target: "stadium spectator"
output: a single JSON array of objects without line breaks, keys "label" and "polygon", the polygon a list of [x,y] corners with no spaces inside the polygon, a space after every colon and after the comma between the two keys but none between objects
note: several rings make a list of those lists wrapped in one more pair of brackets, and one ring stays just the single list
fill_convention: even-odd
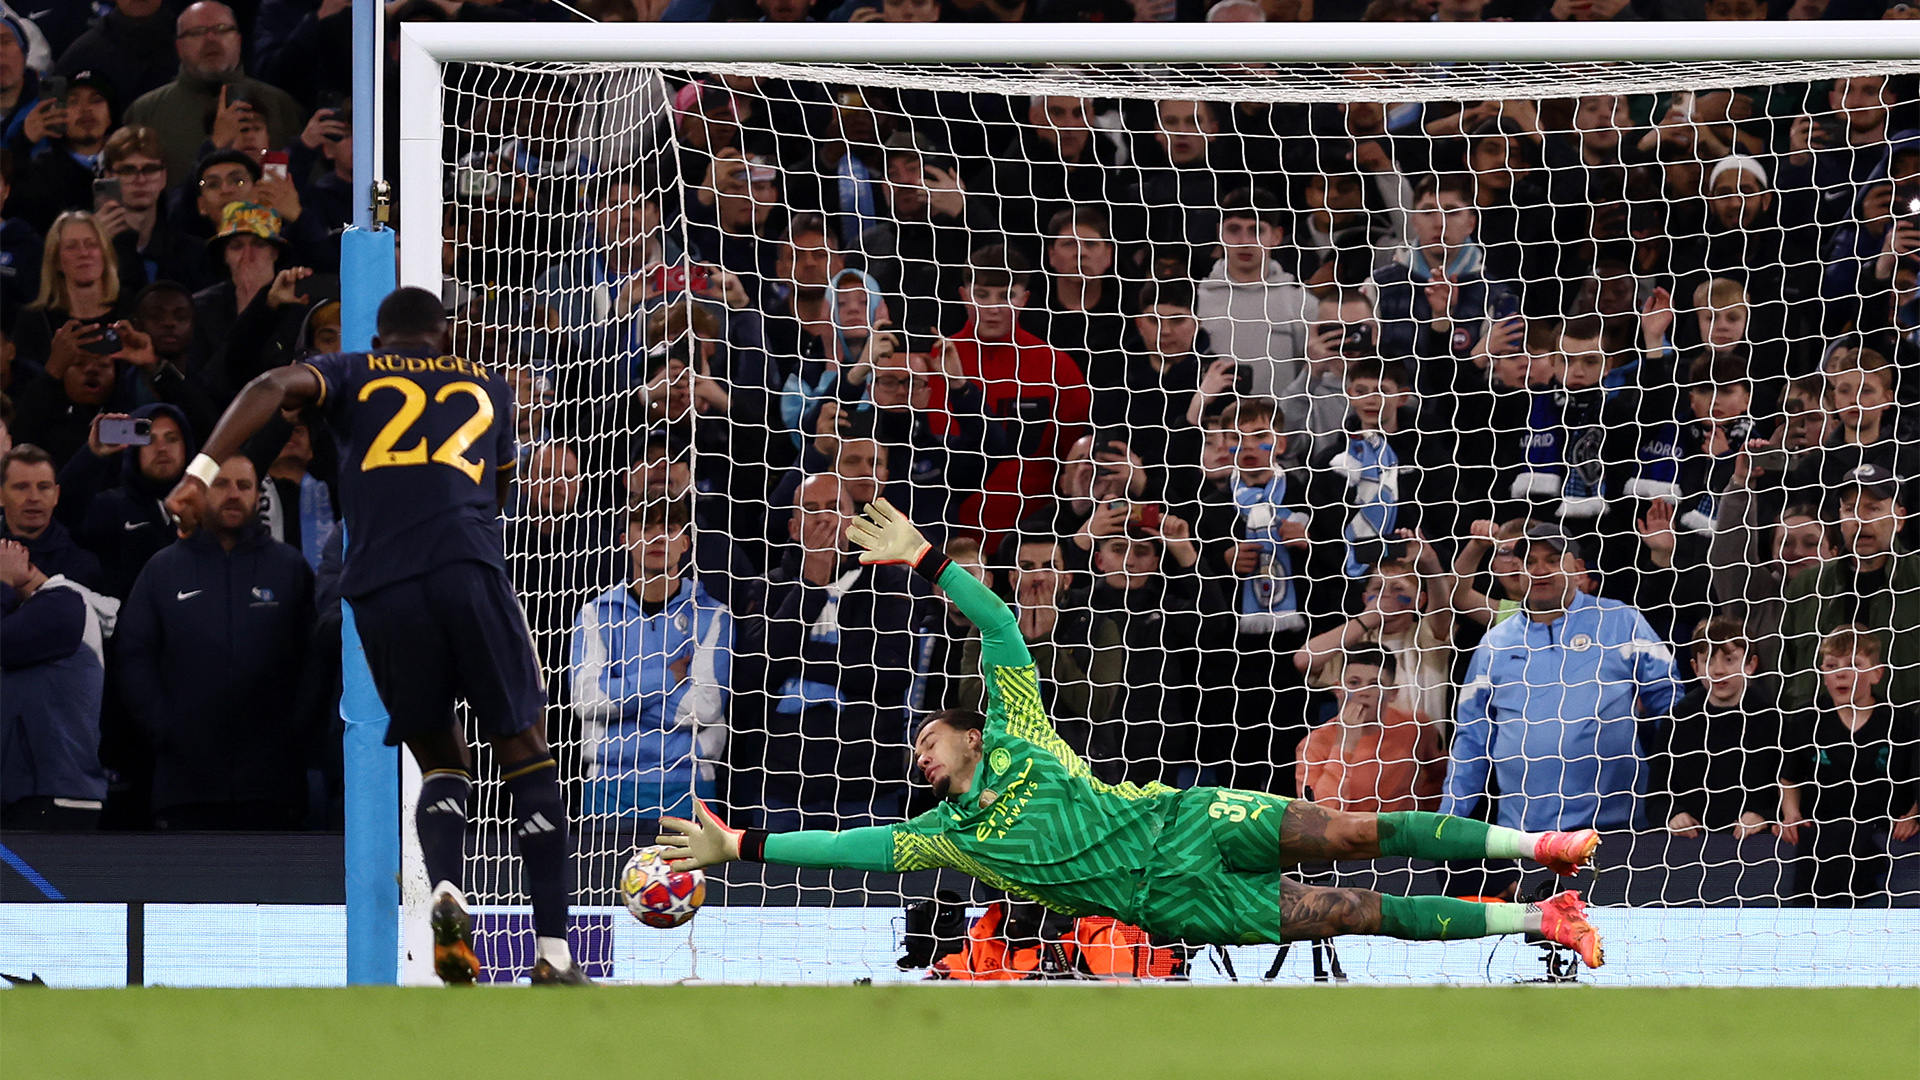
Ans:
[{"label": "stadium spectator", "polygon": [[1094,126],[1093,101],[1075,97],[1035,95],[1028,99],[1024,122],[1014,137],[993,152],[973,188],[991,192],[993,215],[1011,244],[1031,261],[1038,260],[1046,225],[1060,214],[1082,206],[1113,206],[1123,186],[1117,168],[1119,154],[1115,141]]},{"label": "stadium spectator", "polygon": [[1263,792],[1293,782],[1291,752],[1304,734],[1308,693],[1291,657],[1307,642],[1311,588],[1298,568],[1308,533],[1299,477],[1282,467],[1288,437],[1276,429],[1277,409],[1270,399],[1246,398],[1229,409],[1223,424],[1233,451],[1235,473],[1230,482],[1232,501],[1238,513],[1230,562],[1237,629],[1232,648],[1212,655],[1202,683],[1232,691],[1231,723],[1212,723],[1202,732],[1203,759],[1216,765],[1218,784]]},{"label": "stadium spectator", "polygon": [[685,207],[679,230],[684,238],[689,256],[695,262],[725,269],[740,277],[749,296],[758,297],[774,260],[774,247],[785,226],[778,188],[778,170],[761,161],[749,161],[736,149],[729,147],[715,151]]},{"label": "stadium spectator", "polygon": [[[1485,102],[1480,104],[1498,111],[1471,123],[1463,112],[1462,125],[1468,137],[1465,165],[1472,175],[1472,207],[1479,222],[1475,234],[1486,255],[1481,277],[1512,290],[1529,288],[1532,283],[1550,279],[1560,272],[1556,246],[1540,242],[1554,236],[1554,208],[1550,205],[1537,115],[1529,115],[1530,110],[1508,111],[1519,103]],[[1438,15],[1445,21],[1445,3]]]},{"label": "stadium spectator", "polygon": [[1833,419],[1832,431],[1817,453],[1817,481],[1821,490],[1829,493],[1840,487],[1854,470],[1868,462],[1888,471],[1902,487],[1920,479],[1920,427],[1909,412],[1901,408],[1896,391],[1896,368],[1878,350],[1863,347],[1833,352],[1826,363],[1827,408]]},{"label": "stadium spectator", "polygon": [[229,150],[239,138],[243,124],[257,120],[265,124],[267,147],[284,147],[302,132],[305,114],[293,97],[284,91],[245,74],[242,64],[242,36],[234,11],[216,0],[200,0],[179,13],[174,30],[180,72],[171,83],[146,93],[126,106],[125,124],[152,128],[158,133],[170,175],[186,176],[209,142],[214,150]]},{"label": "stadium spectator", "polygon": [[149,341],[154,362],[139,368],[141,382],[163,401],[176,404],[186,414],[193,430],[208,430],[217,421],[221,405],[232,392],[229,381],[215,367],[209,353],[211,346],[196,335],[191,291],[175,281],[158,281],[142,289],[133,299],[131,325]]},{"label": "stadium spectator", "polygon": [[[921,606],[921,622],[915,627],[921,642],[916,655],[915,682],[908,706],[918,715],[958,706],[960,682],[972,673],[963,667],[965,644],[974,626],[937,584],[932,591],[938,602]],[[991,574],[982,563],[978,541],[972,536],[951,537],[941,549],[947,557],[983,583],[991,584]],[[910,791],[908,811],[910,816],[918,805],[919,795]]]},{"label": "stadium spectator", "polygon": [[57,510],[61,495],[54,460],[44,449],[23,440],[16,442],[0,461],[0,539],[24,546],[34,570],[47,577],[63,577],[91,590],[101,590],[105,578],[96,555],[77,544],[68,529],[58,519]]},{"label": "stadium spectator", "polygon": [[13,141],[17,171],[10,200],[14,210],[43,232],[64,212],[95,209],[92,182],[99,171],[101,153],[112,130],[112,86],[103,73],[82,70],[71,77],[64,100],[45,99],[27,118],[18,140]]},{"label": "stadium spectator", "polygon": [[351,0],[262,0],[255,11],[247,43],[251,66],[265,80],[283,88],[309,106],[352,92],[352,25]]},{"label": "stadium spectator", "polygon": [[1136,139],[1137,169],[1120,202],[1136,209],[1139,220],[1117,230],[1124,241],[1203,246],[1217,242],[1223,178],[1231,169],[1228,141],[1222,139],[1217,107],[1213,102],[1174,98],[1156,103],[1149,142]]},{"label": "stadium spectator", "polygon": [[172,5],[162,0],[113,0],[112,7],[61,53],[53,72],[71,77],[82,71],[96,71],[111,84],[111,99],[124,105],[175,80],[180,61],[174,45],[175,21]]},{"label": "stadium spectator", "polygon": [[1421,390],[1436,394],[1457,386],[1460,365],[1487,352],[1482,337],[1485,320],[1513,309],[1507,289],[1486,277],[1486,251],[1477,240],[1479,221],[1471,181],[1451,175],[1416,182],[1407,244],[1395,251],[1392,261],[1373,272],[1382,356],[1412,363]]},{"label": "stadium spectator", "polygon": [[1358,615],[1312,637],[1291,659],[1316,689],[1342,685],[1342,665],[1353,650],[1370,645],[1393,657],[1392,669],[1383,673],[1390,692],[1385,705],[1424,724],[1444,722],[1451,716],[1452,614],[1443,603],[1453,593],[1436,552],[1423,539],[1403,529],[1391,544],[1399,553],[1382,561],[1370,575],[1360,595],[1361,609]]},{"label": "stadium spectator", "polygon": [[1119,354],[1128,324],[1122,308],[1121,283],[1115,275],[1117,252],[1105,210],[1085,207],[1057,212],[1047,224],[1042,280],[1046,294],[1021,315],[1021,326],[1074,359],[1093,388],[1113,384],[1122,373]]},{"label": "stadium spectator", "polygon": [[1920,553],[1907,551],[1895,541],[1908,517],[1904,498],[1893,476],[1880,466],[1867,463],[1843,480],[1838,495],[1839,556],[1822,562],[1817,571],[1803,571],[1787,584],[1781,627],[1784,686],[1782,708],[1793,712],[1811,706],[1818,691],[1819,644],[1836,629],[1859,622],[1881,636],[1881,651],[1890,671],[1883,699],[1899,710],[1920,704],[1920,614],[1900,598],[1920,588]]},{"label": "stadium spectator", "polygon": [[736,687],[765,688],[756,716],[735,715],[734,735],[746,776],[736,773],[732,799],[738,804],[764,806],[765,827],[854,827],[898,818],[906,773],[904,703],[911,680],[913,606],[909,574],[903,567],[862,565],[850,553],[844,530],[854,512],[838,478],[825,473],[811,476],[800,484],[790,531],[796,543],[770,575],[763,615],[740,621],[735,652],[744,669],[736,677]]},{"label": "stadium spectator", "polygon": [[[262,475],[260,516],[273,538],[299,550],[317,574],[338,518],[335,495],[338,472],[338,448],[330,430],[317,415],[308,420],[283,413],[281,426],[269,422],[247,447],[258,474]],[[280,446],[268,450],[277,439]]]},{"label": "stadium spectator", "polygon": [[1198,774],[1199,701],[1197,692],[1203,618],[1227,607],[1216,583],[1196,574],[1200,554],[1187,522],[1171,514],[1162,514],[1118,535],[1103,539],[1093,553],[1094,584],[1089,599],[1090,610],[1114,623],[1122,643],[1123,667],[1111,716],[1117,731],[1093,742],[1118,749],[1118,778],[1144,784],[1154,781],[1191,787]]},{"label": "stadium spectator", "polygon": [[171,219],[162,203],[169,182],[157,135],[150,128],[122,127],[109,135],[100,158],[101,171],[118,185],[118,197],[102,199],[96,212],[102,227],[112,239],[123,281],[183,281],[204,259],[195,249],[199,241],[188,237]]},{"label": "stadium spectator", "polygon": [[4,668],[6,695],[0,710],[0,744],[7,748],[0,769],[0,822],[7,828],[64,831],[89,831],[97,825],[109,782],[99,758],[100,716],[104,682],[104,652],[101,622],[83,591],[65,577],[51,577],[35,567],[24,544],[0,539],[0,667]]},{"label": "stadium spectator", "polygon": [[631,566],[627,579],[586,602],[579,610],[573,626],[569,674],[573,710],[585,726],[582,751],[586,786],[582,811],[589,815],[690,816],[693,797],[714,798],[714,762],[721,760],[728,734],[725,707],[732,675],[733,617],[726,605],[711,597],[691,573],[693,507],[683,496],[631,504],[621,542],[628,548]]},{"label": "stadium spectator", "polygon": [[1091,412],[1091,395],[1075,362],[1019,326],[1018,320],[1030,297],[1025,268],[1004,247],[993,245],[973,252],[960,293],[968,312],[967,324],[950,340],[957,354],[958,372],[968,380],[979,383],[989,421],[1003,424],[1015,456],[999,461],[990,470],[980,494],[969,497],[959,509],[959,523],[980,528],[995,539],[1032,511],[1052,489],[1063,453],[1078,437]]},{"label": "stadium spectator", "polygon": [[1782,659],[1780,635],[1787,584],[1802,572],[1813,569],[1837,555],[1829,532],[1816,506],[1802,503],[1786,507],[1771,526],[1758,523],[1757,502],[1745,488],[1731,492],[1722,505],[1722,523],[1713,536],[1709,559],[1712,567],[1714,596],[1730,614],[1744,612],[1743,622],[1751,650],[1766,670],[1778,673]]},{"label": "stadium spectator", "polygon": [[[11,154],[0,152],[0,332],[10,333],[23,303],[38,293],[40,265],[44,243],[42,235],[23,219],[4,211],[10,197],[15,164]],[[7,40],[7,35],[0,33],[0,44]]]},{"label": "stadium spectator", "polygon": [[737,517],[731,519],[734,528],[730,532],[725,511],[735,509],[731,500],[700,494],[695,486],[690,447],[670,431],[658,430],[649,433],[626,473],[624,497],[628,502],[658,502],[691,497],[695,499],[695,533],[692,558],[694,570],[707,593],[739,617],[759,612],[764,583],[736,537],[746,535]]},{"label": "stadium spectator", "polygon": [[1088,378],[1093,392],[1092,420],[1102,428],[1125,427],[1127,443],[1146,461],[1168,465],[1194,462],[1199,458],[1202,415],[1238,386],[1237,365],[1231,358],[1217,358],[1202,349],[1193,286],[1187,281],[1151,281],[1140,287],[1122,362]]},{"label": "stadium spectator", "polygon": [[[197,449],[191,428],[181,410],[163,403],[140,407],[129,414],[100,414],[95,417],[86,442],[61,471],[62,518],[74,526],[80,543],[100,557],[104,574],[104,592],[116,598],[127,598],[141,569],[151,557],[176,539],[174,527],[162,504]],[[101,436],[101,424],[107,420],[145,420],[149,428],[146,443],[133,445],[106,442]]]},{"label": "stadium spectator", "polygon": [[44,367],[47,376],[59,381],[69,367],[81,360],[83,350],[111,357],[104,326],[125,316],[126,306],[111,240],[93,214],[75,210],[60,215],[47,232],[41,256],[38,293],[20,315],[10,334],[20,358]]},{"label": "stadium spectator", "polygon": [[1229,191],[1221,203],[1217,240],[1223,253],[1205,279],[1196,284],[1193,307],[1215,353],[1238,361],[1248,372],[1242,391],[1280,400],[1287,431],[1305,431],[1306,403],[1302,395],[1307,372],[1304,364],[1311,325],[1318,316],[1318,302],[1275,258],[1286,242],[1285,211],[1277,199],[1262,188]]},{"label": "stadium spectator", "polygon": [[1395,704],[1396,661],[1391,653],[1364,645],[1347,653],[1332,689],[1338,708],[1334,718],[1312,729],[1296,751],[1295,780],[1299,796],[1346,811],[1379,813],[1399,810],[1430,809],[1438,804],[1447,761],[1434,725],[1420,720]]},{"label": "stadium spectator", "polygon": [[1092,552],[1101,540],[1122,534],[1152,503],[1142,498],[1149,494],[1149,473],[1140,457],[1116,431],[1083,436],[1069,448],[1056,485],[1056,498],[1050,506],[1022,522],[1022,531],[1036,535],[1049,535],[1072,541],[1062,548],[1063,567],[1074,574],[1088,570]]},{"label": "stadium spectator", "polygon": [[1459,702],[1442,813],[1472,813],[1489,792],[1489,780],[1499,785],[1498,821],[1508,827],[1538,830],[1569,828],[1625,829],[1635,826],[1636,799],[1644,792],[1645,774],[1637,728],[1641,722],[1666,716],[1681,693],[1671,651],[1631,606],[1583,593],[1578,580],[1588,569],[1580,545],[1551,525],[1534,525],[1520,540],[1529,584],[1520,616],[1496,625],[1476,648]]},{"label": "stadium spectator", "polygon": [[1782,216],[1796,221],[1813,220],[1827,233],[1853,216],[1861,187],[1886,163],[1889,108],[1896,102],[1891,80],[1882,75],[1865,75],[1833,79],[1827,92],[1827,108],[1812,117],[1793,120],[1789,136],[1789,150],[1778,171],[1778,186],[1783,194]]},{"label": "stadium spectator", "polygon": [[1879,632],[1861,623],[1840,626],[1823,637],[1818,648],[1820,692],[1811,705],[1790,715],[1782,748],[1780,837],[1795,846],[1796,864],[1791,903],[1814,906],[1853,906],[1885,897],[1893,862],[1875,835],[1884,829],[1893,842],[1905,842],[1920,834],[1920,721],[1912,707],[1887,702],[1888,669]]},{"label": "stadium spectator", "polygon": [[[981,412],[980,384],[960,377],[946,379],[945,411],[931,409],[936,359],[925,351],[909,352],[895,344],[899,335],[883,334],[875,336],[872,375],[866,386],[866,401],[871,407],[871,432],[885,450],[885,475],[895,480],[889,500],[902,509],[930,536],[950,521],[962,493],[978,489],[989,459],[1004,455],[1005,425],[989,424]],[[958,361],[955,350],[942,350],[940,361]],[[910,345],[925,349],[929,342],[910,339]]]},{"label": "stadium spectator", "polygon": [[[195,321],[201,332],[213,341],[230,342],[236,337],[234,330],[255,303],[278,308],[294,298],[290,294],[277,304],[271,295],[279,270],[278,264],[292,249],[282,234],[282,219],[271,208],[248,202],[230,202],[222,211],[221,227],[209,243],[209,250],[225,269],[227,279],[195,293]],[[230,372],[242,384],[252,373]]]},{"label": "stadium spectator", "polygon": [[1353,359],[1344,366],[1349,406],[1344,438],[1317,452],[1309,464],[1305,500],[1313,515],[1310,531],[1315,540],[1305,569],[1317,582],[1364,578],[1382,558],[1384,549],[1402,529],[1419,530],[1426,514],[1441,508],[1429,503],[1447,490],[1443,483],[1425,484],[1424,472],[1441,466],[1416,427],[1410,382],[1401,364],[1373,359]]},{"label": "stadium spectator", "polygon": [[[1466,537],[1460,545],[1453,564],[1451,609],[1487,629],[1519,612],[1529,587],[1529,577],[1517,543],[1531,523],[1525,518],[1514,518],[1500,524],[1484,519],[1471,523]],[[1484,560],[1487,574],[1491,579],[1489,592],[1482,592],[1475,584]]]},{"label": "stadium spectator", "polygon": [[[1066,571],[1058,541],[1053,536],[1021,535],[1014,540],[1010,567],[1005,568],[1018,614],[1019,628],[1038,670],[1041,696],[1062,739],[1101,773],[1112,775],[1120,764],[1121,750],[1111,720],[1125,673],[1126,655],[1121,630],[1112,619],[1088,606],[1088,592],[1073,587],[1073,575]],[[971,673],[961,680],[957,694],[960,707],[979,712],[985,708],[985,686],[979,675],[980,642],[976,633],[964,645],[963,670]]]},{"label": "stadium spectator", "polygon": [[157,827],[164,829],[291,829],[303,819],[307,794],[306,767],[316,732],[301,730],[295,694],[313,625],[313,574],[298,549],[274,541],[257,518],[258,489],[254,465],[237,455],[225,462],[209,492],[209,512],[199,531],[156,554],[143,569],[121,612],[115,635],[115,659],[121,698],[151,741],[156,758],[152,800]]},{"label": "stadium spectator", "polygon": [[1696,839],[1704,832],[1730,831],[1737,841],[1768,831],[1770,822],[1777,821],[1782,729],[1777,707],[1777,688],[1758,677],[1759,659],[1739,617],[1719,614],[1700,623],[1691,648],[1699,684],[1680,700],[1666,724],[1657,724],[1646,751],[1650,765],[1646,812],[1649,825],[1662,825],[1675,834]]},{"label": "stadium spectator", "polygon": [[886,183],[880,186],[876,220],[866,228],[859,240],[871,273],[889,296],[901,296],[905,302],[896,319],[898,326],[913,334],[946,332],[956,329],[965,315],[954,301],[971,244],[970,235],[993,225],[982,202],[971,196],[955,161],[925,137],[904,130],[887,138],[884,157]]}]

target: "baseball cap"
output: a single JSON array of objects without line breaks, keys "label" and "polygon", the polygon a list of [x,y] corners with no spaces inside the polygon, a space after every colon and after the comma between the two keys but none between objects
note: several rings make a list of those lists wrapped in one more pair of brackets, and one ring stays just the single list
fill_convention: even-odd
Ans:
[{"label": "baseball cap", "polygon": [[104,73],[89,69],[79,71],[68,77],[69,89],[84,86],[95,90],[111,103],[115,96],[115,86]]},{"label": "baseball cap", "polygon": [[1842,497],[1855,491],[1864,492],[1880,498],[1894,499],[1898,496],[1899,482],[1892,472],[1879,463],[1866,462],[1848,472],[1839,485],[1839,493]]},{"label": "baseball cap", "polygon": [[1536,542],[1545,544],[1562,554],[1570,554],[1585,561],[1587,556],[1583,545],[1577,540],[1569,536],[1556,525],[1548,523],[1537,523],[1528,527],[1520,540],[1529,544]]}]

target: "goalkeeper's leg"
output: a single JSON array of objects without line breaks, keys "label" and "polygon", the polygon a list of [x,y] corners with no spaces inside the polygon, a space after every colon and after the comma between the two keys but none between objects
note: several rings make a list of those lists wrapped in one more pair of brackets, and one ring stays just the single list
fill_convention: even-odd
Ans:
[{"label": "goalkeeper's leg", "polygon": [[1311,940],[1346,934],[1375,934],[1409,940],[1456,940],[1522,932],[1538,934],[1576,951],[1588,968],[1597,968],[1604,962],[1600,935],[1585,918],[1585,908],[1577,893],[1564,892],[1538,904],[1484,903],[1440,896],[1399,897],[1361,889],[1317,887],[1281,878],[1281,932],[1286,940]]},{"label": "goalkeeper's leg", "polygon": [[1425,812],[1351,813],[1296,799],[1287,805],[1281,823],[1281,864],[1395,856],[1442,860],[1495,858],[1534,859],[1562,876],[1571,876],[1589,862],[1601,839],[1592,829],[1563,832],[1529,833],[1460,817]]}]

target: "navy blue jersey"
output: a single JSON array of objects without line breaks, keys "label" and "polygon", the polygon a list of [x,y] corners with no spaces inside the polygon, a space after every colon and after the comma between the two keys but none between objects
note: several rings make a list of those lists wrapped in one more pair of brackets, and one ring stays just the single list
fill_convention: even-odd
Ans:
[{"label": "navy blue jersey", "polygon": [[501,371],[459,357],[357,352],[325,355],[305,361],[323,383],[318,403],[334,430],[340,451],[340,496],[348,535],[342,594],[354,597],[456,561],[479,561],[504,569],[503,542],[496,496],[496,475],[516,463],[514,396]]}]

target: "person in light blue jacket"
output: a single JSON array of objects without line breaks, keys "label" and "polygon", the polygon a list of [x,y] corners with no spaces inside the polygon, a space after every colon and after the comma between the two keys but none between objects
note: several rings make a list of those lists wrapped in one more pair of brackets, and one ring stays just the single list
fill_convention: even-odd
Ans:
[{"label": "person in light blue jacket", "polygon": [[630,509],[623,538],[631,554],[631,577],[584,604],[574,623],[570,670],[573,708],[584,724],[585,815],[691,816],[693,797],[713,798],[713,765],[726,743],[725,705],[731,672],[733,625],[730,610],[706,591],[686,564],[693,540],[691,502],[684,498],[637,501]]},{"label": "person in light blue jacket", "polygon": [[1495,625],[1475,651],[1459,705],[1441,814],[1472,815],[1487,792],[1490,772],[1499,790],[1497,824],[1526,830],[1623,829],[1635,826],[1636,796],[1644,795],[1645,767],[1638,736],[1639,725],[1666,717],[1683,690],[1672,653],[1637,610],[1619,601],[1591,596],[1578,587],[1586,571],[1580,547],[1551,524],[1531,526],[1520,542],[1530,583],[1520,615]]}]

